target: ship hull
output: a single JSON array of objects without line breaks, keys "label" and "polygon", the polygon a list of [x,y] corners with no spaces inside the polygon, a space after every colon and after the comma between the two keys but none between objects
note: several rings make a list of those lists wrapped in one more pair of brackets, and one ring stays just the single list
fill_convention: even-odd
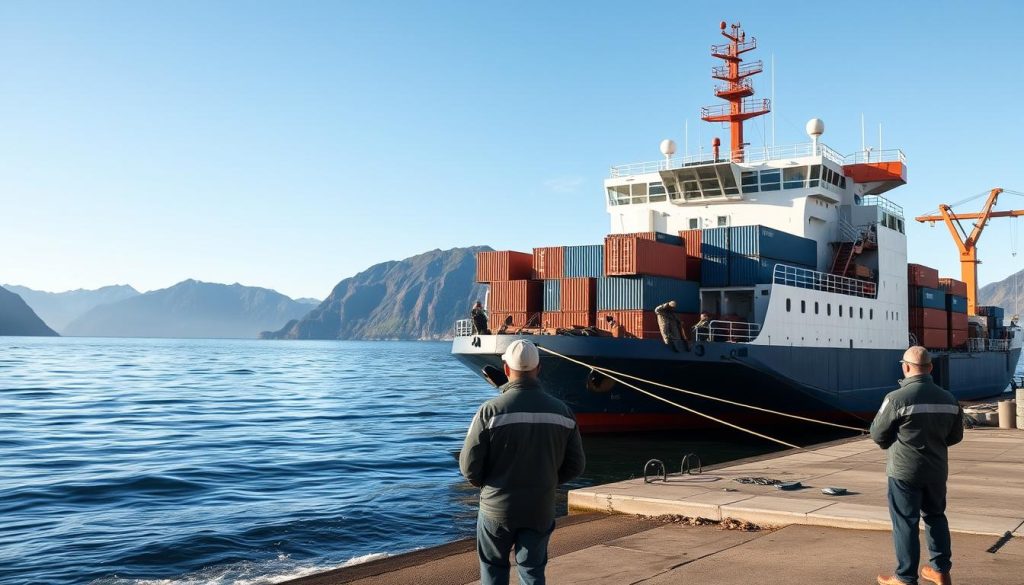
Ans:
[{"label": "ship hull", "polygon": [[[455,338],[452,354],[473,371],[480,373],[485,365],[500,366],[501,351],[514,339],[525,338],[553,351],[584,363],[732,402],[865,428],[887,393],[895,389],[901,374],[898,362],[903,353],[899,350],[791,347],[711,342],[698,344],[689,352],[676,352],[659,341],[569,336],[479,336]],[[573,408],[583,432],[618,432],[679,428],[696,429],[722,426],[710,416],[733,424],[766,426],[795,424],[793,419],[636,382],[641,389],[690,410],[680,408],[617,382],[608,392],[595,392],[586,387],[590,368],[542,351],[541,376],[546,388]],[[973,400],[996,396],[1006,390],[1020,355],[1020,348],[1002,352],[934,353],[936,381],[951,391],[959,400]]]}]

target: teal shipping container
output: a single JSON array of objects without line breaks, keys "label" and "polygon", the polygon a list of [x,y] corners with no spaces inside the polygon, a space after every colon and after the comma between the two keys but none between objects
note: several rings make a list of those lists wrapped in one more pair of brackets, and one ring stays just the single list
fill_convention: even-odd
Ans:
[{"label": "teal shipping container", "polygon": [[946,295],[944,290],[924,287],[910,287],[909,298],[909,303],[910,307],[915,307],[941,310],[946,311]]},{"label": "teal shipping container", "polygon": [[543,311],[560,311],[561,299],[561,282],[558,280],[545,280],[543,286]]},{"label": "teal shipping container", "polygon": [[563,267],[564,277],[568,278],[575,277],[604,277],[604,244],[595,245],[564,246]]},{"label": "teal shipping container", "polygon": [[674,299],[677,304],[676,312],[685,313],[698,313],[700,309],[700,285],[695,282],[662,277],[639,276],[635,277],[606,277],[597,279],[597,310],[653,310],[659,305]]}]

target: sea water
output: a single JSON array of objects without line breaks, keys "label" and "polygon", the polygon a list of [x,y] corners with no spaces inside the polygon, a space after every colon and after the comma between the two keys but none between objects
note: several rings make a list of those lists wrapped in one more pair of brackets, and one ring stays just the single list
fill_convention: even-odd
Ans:
[{"label": "sea water", "polygon": [[[0,337],[0,584],[182,585],[187,584],[253,585],[270,583],[473,535],[477,492],[460,477],[455,457],[477,406],[496,392],[451,357],[448,343],[390,342],[32,338]],[[585,437],[589,469],[571,488],[641,475],[646,460],[658,456],[674,470],[685,453],[696,452],[709,464],[772,451],[774,445],[733,433],[702,433]]]}]

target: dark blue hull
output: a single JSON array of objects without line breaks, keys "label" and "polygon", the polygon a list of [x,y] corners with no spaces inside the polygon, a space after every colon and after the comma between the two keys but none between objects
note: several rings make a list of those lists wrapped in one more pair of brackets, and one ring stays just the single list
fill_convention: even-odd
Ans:
[{"label": "dark blue hull", "polygon": [[[902,350],[887,350],[766,346],[717,342],[702,343],[691,352],[676,353],[659,341],[569,336],[525,336],[541,346],[589,364],[711,396],[778,411],[865,427],[887,393],[897,387]],[[548,390],[571,406],[585,432],[604,432],[684,427],[695,428],[720,424],[665,403],[618,383],[604,394],[587,389],[588,368],[542,352],[541,376]],[[1020,355],[1020,349],[1001,352],[935,353],[935,379],[963,401],[996,396],[1006,390]],[[692,409],[731,422],[790,425],[794,420],[638,383],[645,390]],[[477,373],[487,364],[500,366],[500,352],[515,336],[479,336],[479,348],[468,338],[457,338],[452,348],[454,356]]]}]

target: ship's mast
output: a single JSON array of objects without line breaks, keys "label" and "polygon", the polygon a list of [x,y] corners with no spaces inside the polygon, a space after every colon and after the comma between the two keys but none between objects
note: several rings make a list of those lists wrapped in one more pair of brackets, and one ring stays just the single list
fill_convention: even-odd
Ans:
[{"label": "ship's mast", "polygon": [[730,42],[710,47],[712,56],[724,60],[724,65],[712,68],[712,77],[727,83],[715,86],[715,95],[728,103],[704,107],[701,114],[702,119],[709,122],[730,123],[731,159],[735,162],[742,162],[744,158],[743,122],[748,119],[768,113],[770,109],[770,101],[766,99],[746,99],[755,94],[750,77],[763,71],[762,61],[756,61],[743,65],[741,55],[756,48],[756,38],[752,37],[748,42],[739,23],[733,24],[727,31],[727,23],[723,20],[720,25],[721,33]]}]

